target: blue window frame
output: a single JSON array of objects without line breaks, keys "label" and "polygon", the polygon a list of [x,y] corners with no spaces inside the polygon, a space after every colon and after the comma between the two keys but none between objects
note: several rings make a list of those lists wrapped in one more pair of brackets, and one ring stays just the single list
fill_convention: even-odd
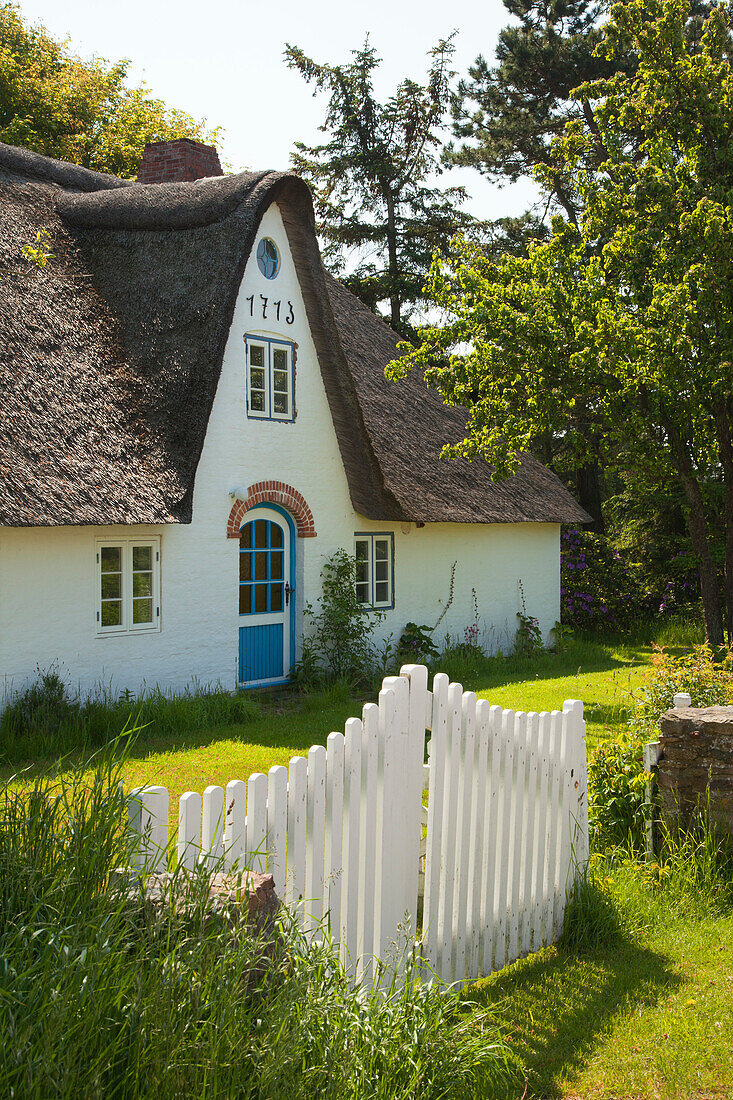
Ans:
[{"label": "blue window frame", "polygon": [[259,242],[256,255],[258,267],[261,273],[269,280],[274,279],[279,271],[280,262],[278,250],[274,242],[270,238],[263,237]]},{"label": "blue window frame", "polygon": [[368,607],[379,609],[388,609],[394,607],[394,537],[392,533],[367,533],[357,532],[354,536],[354,541],[356,564],[356,591],[358,601]]},{"label": "blue window frame", "polygon": [[294,346],[291,342],[246,334],[245,339],[245,349],[247,380],[247,414],[249,418],[277,420],[291,422],[295,417],[294,386]]},{"label": "blue window frame", "polygon": [[284,589],[286,578],[284,574],[284,548],[283,529],[277,524],[264,519],[257,519],[244,525],[241,531],[239,565],[240,563],[239,615],[282,612],[285,606]]}]

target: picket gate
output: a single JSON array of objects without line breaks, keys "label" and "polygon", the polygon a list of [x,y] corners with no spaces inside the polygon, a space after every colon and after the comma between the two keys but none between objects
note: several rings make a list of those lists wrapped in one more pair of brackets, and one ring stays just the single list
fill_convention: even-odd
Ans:
[{"label": "picket gate", "polygon": [[[349,718],[343,732],[330,733],[326,743],[268,772],[180,797],[176,859],[186,867],[271,870],[281,897],[309,938],[328,933],[355,978],[371,980],[375,958],[397,967],[414,947],[419,899],[423,902],[417,946],[424,974],[452,983],[476,978],[557,940],[569,895],[588,858],[587,765],[582,702],[568,699],[560,712],[524,713],[495,706],[437,673],[430,691],[425,666],[408,665],[384,680],[377,704],[365,703],[361,718]],[[167,789],[150,785],[129,793],[130,820],[139,834],[136,866],[152,871],[164,869],[170,857]]]}]

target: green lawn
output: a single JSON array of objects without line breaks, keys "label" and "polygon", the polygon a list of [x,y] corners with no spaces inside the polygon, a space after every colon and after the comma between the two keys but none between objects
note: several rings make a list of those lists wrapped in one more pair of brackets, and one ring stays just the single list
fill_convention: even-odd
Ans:
[{"label": "green lawn", "polygon": [[[733,1096],[733,916],[682,910],[648,884],[644,869],[604,868],[604,886],[622,916],[623,934],[582,953],[552,947],[465,988],[466,999],[491,1012],[506,1037],[516,1068],[518,1085],[505,1096],[538,1100],[544,1097],[669,1100]],[[330,731],[342,729],[347,716],[358,714],[364,698],[336,689],[318,694],[262,696],[241,724],[163,734],[151,726],[140,732],[124,770],[126,787],[155,783],[167,785],[171,796],[171,824],[175,822],[179,794],[263,771],[325,741]],[[562,656],[544,655],[533,661],[514,659],[446,669],[453,677],[491,701],[516,710],[560,709],[565,698],[582,698],[586,708],[589,748],[625,726],[630,697],[650,663],[650,648],[602,646],[577,642]]]},{"label": "green lawn", "polygon": [[493,1011],[516,1058],[520,1076],[527,1081],[527,1098],[557,1097],[614,1100],[625,1098],[677,1100],[684,1098],[733,1097],[733,916],[680,916],[670,898],[667,902],[639,882],[642,872],[624,872],[610,882],[610,893],[623,903],[622,894],[634,893],[632,910],[637,926],[612,942],[583,953],[566,953],[558,947],[546,949],[466,988],[465,997]]},{"label": "green lawn", "polygon": [[[363,695],[350,697],[343,689],[309,696],[263,697],[261,714],[243,725],[157,737],[154,727],[142,731],[126,774],[126,783],[133,787],[147,783],[166,785],[171,795],[171,819],[175,816],[179,796],[187,790],[203,791],[208,784],[225,785],[231,779],[246,778],[254,771],[266,772],[274,764],[287,764],[291,756],[306,753],[311,744],[324,744],[331,730],[342,730],[347,717],[360,714],[362,702],[368,701]],[[589,748],[625,725],[629,695],[649,665],[649,648],[577,646],[559,657],[544,656],[535,661],[486,662],[478,669],[457,669],[452,671],[473,673],[462,677],[463,686],[502,706],[525,711],[561,709],[564,699],[579,698],[585,703]]]}]

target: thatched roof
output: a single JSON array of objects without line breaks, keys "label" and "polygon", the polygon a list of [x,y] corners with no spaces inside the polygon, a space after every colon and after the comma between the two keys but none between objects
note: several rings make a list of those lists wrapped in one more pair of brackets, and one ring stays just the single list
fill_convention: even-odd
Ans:
[{"label": "thatched roof", "polygon": [[[528,458],[518,476],[495,484],[485,463],[442,463],[437,456],[442,444],[462,436],[463,414],[443,406],[418,377],[394,386],[384,380],[384,367],[394,354],[396,335],[324,271],[317,247],[309,189],[298,177],[270,171],[172,184],[137,185],[0,144],[0,524],[13,526],[191,522],[194,483],[241,278],[265,208],[278,201],[294,257],[355,510],[371,519],[483,522],[551,521],[582,522],[586,516],[552,473]],[[28,262],[21,251],[44,229],[53,258],[41,269]]]}]

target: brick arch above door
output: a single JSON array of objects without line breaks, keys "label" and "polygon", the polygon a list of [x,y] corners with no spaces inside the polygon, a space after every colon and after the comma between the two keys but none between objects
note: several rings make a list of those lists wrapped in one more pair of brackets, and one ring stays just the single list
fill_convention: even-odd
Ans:
[{"label": "brick arch above door", "polygon": [[249,486],[246,498],[236,500],[231,509],[227,525],[227,537],[239,539],[240,531],[246,513],[251,509],[261,505],[276,504],[286,509],[292,516],[295,522],[298,538],[316,537],[313,515],[303,495],[290,485],[277,481],[262,481]]}]

